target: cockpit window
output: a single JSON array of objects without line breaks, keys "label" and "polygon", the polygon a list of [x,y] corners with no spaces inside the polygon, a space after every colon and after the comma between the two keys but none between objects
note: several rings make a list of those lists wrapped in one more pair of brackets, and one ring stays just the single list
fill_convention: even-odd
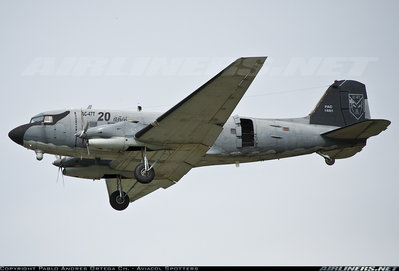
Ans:
[{"label": "cockpit window", "polygon": [[52,124],[53,122],[53,116],[46,116],[40,115],[42,116],[37,116],[32,118],[30,122],[31,123],[37,123]]},{"label": "cockpit window", "polygon": [[51,125],[55,124],[59,121],[67,116],[70,112],[71,111],[65,111],[65,112],[57,114],[52,114],[52,112],[42,113],[35,116],[31,118],[30,123],[33,124],[38,124]]},{"label": "cockpit window", "polygon": [[35,116],[37,117],[33,117],[30,122],[31,123],[42,123],[44,120],[44,116]]},{"label": "cockpit window", "polygon": [[44,124],[52,124],[53,122],[53,116],[44,116]]}]

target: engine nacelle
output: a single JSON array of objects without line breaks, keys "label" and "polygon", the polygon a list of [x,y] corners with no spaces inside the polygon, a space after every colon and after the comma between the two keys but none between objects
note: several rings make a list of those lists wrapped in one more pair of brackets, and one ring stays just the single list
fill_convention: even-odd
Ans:
[{"label": "engine nacelle", "polygon": [[88,144],[90,148],[95,148],[100,150],[121,151],[125,151],[130,147],[143,147],[144,145],[143,143],[137,142],[132,136],[131,138],[125,137],[113,137],[111,138],[96,138],[88,139]]},{"label": "engine nacelle", "polygon": [[107,166],[93,165],[94,166],[82,167],[68,167],[64,168],[63,173],[64,175],[74,177],[90,179],[113,178],[117,177],[115,176],[120,176],[124,178],[134,178],[134,172],[116,170],[112,169],[111,168]]}]

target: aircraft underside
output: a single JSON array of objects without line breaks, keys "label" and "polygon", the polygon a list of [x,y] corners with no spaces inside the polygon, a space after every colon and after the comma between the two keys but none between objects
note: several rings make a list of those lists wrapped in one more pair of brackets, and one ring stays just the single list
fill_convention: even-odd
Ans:
[{"label": "aircraft underside", "polygon": [[[124,178],[134,178],[133,171],[138,164],[143,162],[142,151],[128,151],[117,153],[92,149],[88,152],[87,148],[76,148],[65,146],[59,146],[39,142],[27,141],[24,145],[37,148],[43,152],[74,160],[70,167],[64,167],[64,171],[65,175],[81,178],[92,179],[100,179],[106,176],[120,175]],[[235,164],[271,160],[317,153],[327,161],[330,156],[327,154],[333,154],[334,159],[339,159],[351,157],[361,150],[366,144],[366,140],[361,140],[354,142],[329,142],[329,145],[319,146],[313,146],[309,148],[297,148],[277,151],[271,148],[266,150],[253,147],[242,148],[229,153],[218,153],[212,152],[206,154],[195,163],[191,164],[192,167],[212,166],[214,165]],[[167,157],[174,153],[174,150],[165,150],[147,151],[147,158],[150,164],[160,158],[161,163],[167,161]],[[127,165],[125,170],[119,172],[117,168],[113,168],[111,163],[102,163],[99,161],[115,161],[118,160],[128,160]],[[154,168],[157,172],[156,179],[161,179],[168,178],[167,172],[163,174],[162,167],[155,165]],[[95,170],[90,170],[87,168],[97,166]],[[82,176],[79,172],[83,172]]]}]

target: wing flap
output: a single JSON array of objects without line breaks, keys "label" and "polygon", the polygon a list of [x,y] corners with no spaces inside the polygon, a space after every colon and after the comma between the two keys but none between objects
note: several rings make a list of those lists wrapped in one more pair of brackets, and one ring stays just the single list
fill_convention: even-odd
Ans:
[{"label": "wing flap", "polygon": [[387,129],[391,122],[387,120],[379,119],[370,119],[353,124],[345,127],[339,128],[335,130],[327,132],[322,134],[322,136],[333,139],[343,140],[347,140],[366,139],[370,137],[375,136]]}]

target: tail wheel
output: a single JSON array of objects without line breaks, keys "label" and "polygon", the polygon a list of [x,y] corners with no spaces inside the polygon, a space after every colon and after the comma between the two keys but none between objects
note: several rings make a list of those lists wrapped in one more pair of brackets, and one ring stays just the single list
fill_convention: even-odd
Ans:
[{"label": "tail wheel", "polygon": [[135,169],[134,171],[134,175],[137,181],[143,184],[147,184],[151,182],[154,178],[155,176],[155,172],[153,168],[147,171],[146,172],[144,163],[140,163]]},{"label": "tail wheel", "polygon": [[325,158],[325,160],[326,164],[330,166],[334,165],[335,161],[335,159],[333,158]]},{"label": "tail wheel", "polygon": [[116,210],[121,211],[127,208],[129,204],[130,200],[128,196],[125,192],[122,192],[122,198],[120,191],[114,191],[110,196],[110,203],[112,207]]}]

